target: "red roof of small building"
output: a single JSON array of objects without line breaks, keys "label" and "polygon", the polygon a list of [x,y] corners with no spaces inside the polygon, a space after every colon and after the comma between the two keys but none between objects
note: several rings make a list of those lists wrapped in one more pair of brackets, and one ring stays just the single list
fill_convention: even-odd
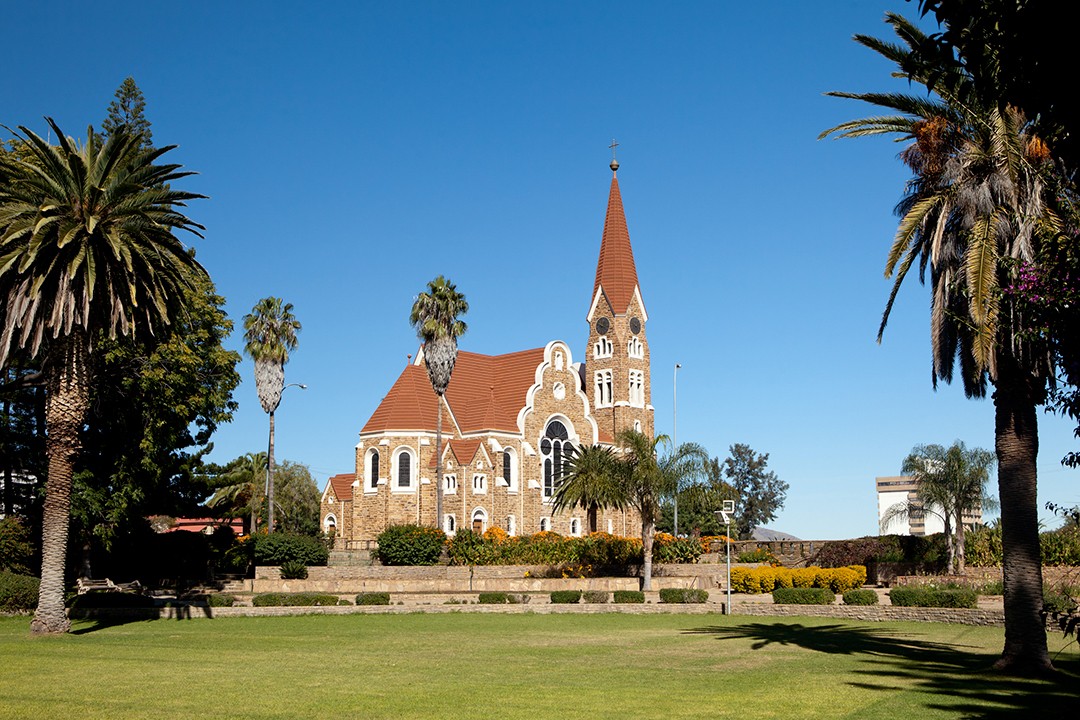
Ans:
[{"label": "red roof of small building", "polygon": [[[484,355],[460,350],[445,398],[461,433],[465,434],[492,430],[517,432],[517,415],[526,403],[526,394],[535,381],[535,369],[543,361],[544,347],[501,355]],[[416,431],[434,431],[436,427],[436,404],[425,366],[413,363],[404,369],[363,428],[362,433],[409,430]]]},{"label": "red roof of small building", "polygon": [[356,475],[354,472],[338,474],[329,478],[328,485],[332,488],[335,498],[339,501],[348,501],[352,500],[353,492],[353,483],[356,479]]},{"label": "red roof of small building", "polygon": [[608,204],[592,298],[602,288],[615,314],[625,314],[638,284],[636,269],[617,178],[613,171]]},{"label": "red roof of small building", "polygon": [[186,531],[190,532],[203,533],[210,531],[220,526],[230,527],[237,535],[243,534],[243,519],[239,518],[228,519],[214,518],[181,518],[175,519],[175,524],[163,531],[166,532]]}]

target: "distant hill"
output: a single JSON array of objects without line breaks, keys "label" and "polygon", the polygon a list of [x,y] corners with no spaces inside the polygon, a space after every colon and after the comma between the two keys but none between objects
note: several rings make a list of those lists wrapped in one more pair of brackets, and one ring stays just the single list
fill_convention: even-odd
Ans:
[{"label": "distant hill", "polygon": [[801,539],[790,534],[763,527],[756,527],[752,530],[751,537],[752,540],[763,541],[796,541]]}]

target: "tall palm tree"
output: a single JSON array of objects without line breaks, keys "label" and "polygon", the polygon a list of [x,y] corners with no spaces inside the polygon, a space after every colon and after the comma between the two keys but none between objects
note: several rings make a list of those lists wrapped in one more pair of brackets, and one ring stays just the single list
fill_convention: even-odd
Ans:
[{"label": "tall palm tree", "polygon": [[637,511],[641,519],[641,536],[643,547],[642,588],[647,591],[651,589],[652,567],[652,555],[656,520],[660,513],[663,500],[672,496],[677,488],[677,475],[662,468],[657,456],[657,447],[668,440],[667,436],[661,435],[654,440],[639,431],[628,428],[618,432],[616,439],[620,452],[618,465],[624,504]]},{"label": "tall palm tree", "polygon": [[564,471],[556,486],[552,501],[553,509],[557,512],[579,506],[587,512],[588,532],[597,532],[598,509],[606,507],[622,509],[626,502],[626,497],[618,481],[614,455],[611,449],[604,446],[592,445],[573,449],[569,453]]},{"label": "tall palm tree", "polygon": [[934,68],[913,61],[914,51],[930,41],[906,19],[889,13],[887,20],[903,42],[903,46],[860,35],[855,40],[898,64],[901,76],[935,90],[928,96],[891,93],[828,93],[863,101],[900,113],[846,122],[822,133],[846,137],[895,134],[900,141],[913,141],[900,156],[914,173],[898,209],[901,220],[886,265],[886,277],[896,276],[879,329],[879,342],[900,286],[914,264],[931,278],[931,333],[933,378],[951,382],[957,357],[967,395],[984,396],[988,383],[994,386],[996,448],[1003,531],[1006,640],[998,668],[1034,673],[1051,668],[1042,621],[1042,579],[1039,553],[1036,461],[1038,445],[1036,407],[1044,401],[1049,370],[1046,349],[1024,332],[1021,314],[1014,312],[999,290],[1010,285],[1019,262],[1035,262],[1040,244],[1060,231],[1061,221],[1053,209],[1046,178],[1051,167],[1049,151],[1017,108],[985,101],[986,93],[973,92],[974,80],[957,61]]},{"label": "tall palm tree", "polygon": [[174,164],[154,164],[173,147],[140,150],[138,138],[119,131],[103,142],[91,130],[81,146],[47,119],[58,140],[55,146],[21,125],[17,134],[24,153],[5,155],[4,183],[0,183],[0,294],[3,298],[0,365],[6,365],[11,352],[20,347],[41,363],[45,383],[48,472],[44,509],[41,583],[38,607],[30,625],[34,633],[60,633],[69,630],[63,596],[73,468],[88,407],[91,378],[91,339],[101,331],[112,337],[162,331],[184,311],[183,298],[205,272],[173,232],[182,229],[198,235],[202,227],[177,210],[189,200],[204,196],[173,189],[170,184],[191,174]]},{"label": "tall palm tree", "polygon": [[424,359],[430,381],[437,400],[436,435],[436,510],[435,527],[441,527],[443,511],[442,484],[442,399],[451,379],[457,356],[457,339],[467,331],[467,325],[459,318],[468,312],[468,304],[463,294],[458,292],[455,285],[440,274],[427,284],[427,291],[419,294],[413,304],[410,315],[410,321],[423,345]]},{"label": "tall palm tree", "polygon": [[275,412],[279,405],[284,387],[284,366],[289,358],[289,352],[298,345],[297,334],[302,327],[293,314],[293,305],[273,296],[259,300],[250,314],[244,316],[245,340],[245,352],[254,360],[257,393],[262,407],[269,417],[269,430],[266,472],[268,511],[268,532],[274,533],[274,487],[273,483],[275,428]]}]

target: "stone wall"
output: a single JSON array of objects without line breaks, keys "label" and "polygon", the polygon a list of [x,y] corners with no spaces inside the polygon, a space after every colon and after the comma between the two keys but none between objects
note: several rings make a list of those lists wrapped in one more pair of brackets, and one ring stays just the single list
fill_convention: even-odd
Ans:
[{"label": "stone wall", "polygon": [[734,615],[769,616],[807,616],[852,619],[868,621],[916,621],[1004,627],[1004,610],[933,608],[883,606],[809,605],[781,605],[762,603],[733,603]]}]

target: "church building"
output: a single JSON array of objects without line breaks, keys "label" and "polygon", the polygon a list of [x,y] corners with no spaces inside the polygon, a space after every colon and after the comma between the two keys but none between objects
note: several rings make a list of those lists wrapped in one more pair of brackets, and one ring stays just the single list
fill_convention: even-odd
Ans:
[{"label": "church building", "polygon": [[[400,375],[362,428],[355,452],[355,471],[331,478],[323,493],[321,514],[324,531],[336,533],[341,548],[366,548],[387,526],[406,523],[440,527],[450,535],[463,526],[482,532],[497,525],[511,535],[551,531],[566,535],[587,534],[585,511],[576,508],[554,513],[552,500],[559,474],[571,446],[612,445],[618,432],[631,427],[653,438],[654,428],[647,329],[648,317],[639,284],[617,178],[618,163],[613,159],[611,184],[594,285],[586,315],[589,331],[580,361],[567,343],[556,339],[541,347],[491,356],[460,350],[448,389],[440,402],[429,384],[422,349]],[[634,512],[602,509],[595,529],[619,535],[637,535],[641,522]],[[436,519],[436,412],[442,412],[443,517]]]}]

